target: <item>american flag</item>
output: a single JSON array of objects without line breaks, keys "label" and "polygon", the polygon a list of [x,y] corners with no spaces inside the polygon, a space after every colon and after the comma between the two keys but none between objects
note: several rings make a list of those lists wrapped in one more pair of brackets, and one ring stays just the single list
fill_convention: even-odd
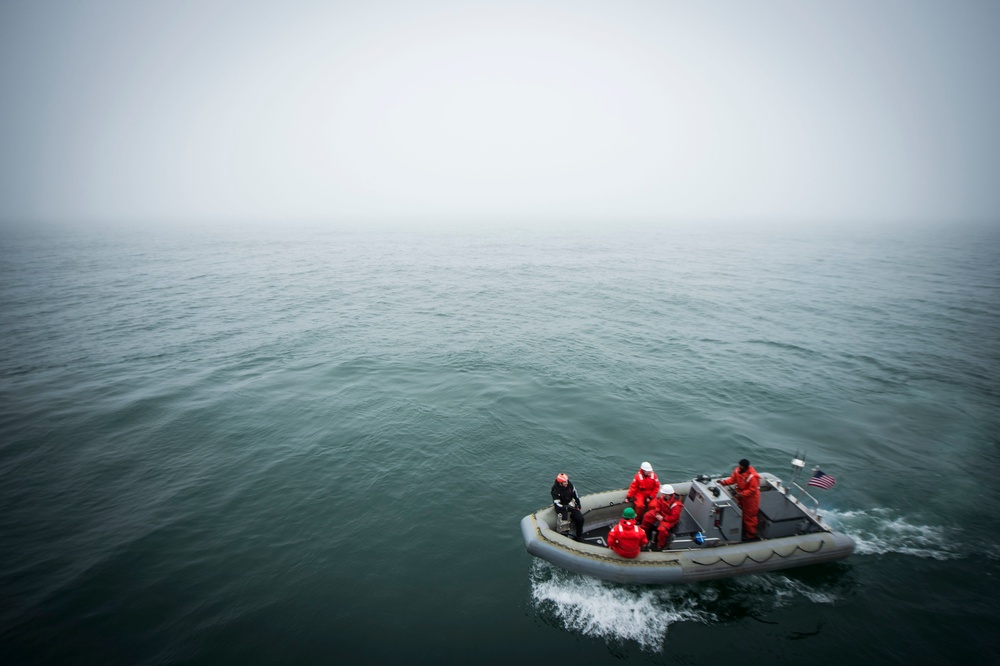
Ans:
[{"label": "american flag", "polygon": [[809,486],[815,486],[824,489],[828,489],[835,485],[836,479],[831,476],[826,474],[817,468],[808,483]]}]

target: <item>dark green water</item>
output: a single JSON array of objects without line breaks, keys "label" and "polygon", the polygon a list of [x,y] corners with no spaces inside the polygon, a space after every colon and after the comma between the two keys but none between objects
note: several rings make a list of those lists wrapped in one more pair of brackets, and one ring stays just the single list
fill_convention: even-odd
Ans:
[{"label": "dark green water", "polygon": [[[7,230],[0,237],[0,660],[6,663],[470,663],[616,663],[697,664],[739,654],[741,663],[911,663],[998,662],[1000,546],[1000,233],[835,234],[650,232],[565,235],[283,232],[68,232]],[[726,471],[744,455],[759,469],[786,475],[796,448],[839,481],[821,496],[827,518],[858,541],[858,552],[845,562],[721,582],[666,588],[609,585],[554,569],[526,555],[518,528],[519,518],[544,504],[555,473],[567,470],[583,493],[624,486],[644,459],[669,481]]]}]

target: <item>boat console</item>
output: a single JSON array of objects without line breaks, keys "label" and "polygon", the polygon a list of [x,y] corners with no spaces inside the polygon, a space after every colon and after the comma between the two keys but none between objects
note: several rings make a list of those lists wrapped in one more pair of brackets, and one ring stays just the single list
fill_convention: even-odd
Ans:
[{"label": "boat console", "polygon": [[724,542],[740,542],[741,538],[742,513],[736,502],[714,482],[700,478],[692,481],[688,493],[684,500],[685,511],[676,533],[681,534],[700,531],[709,540],[720,540]]}]

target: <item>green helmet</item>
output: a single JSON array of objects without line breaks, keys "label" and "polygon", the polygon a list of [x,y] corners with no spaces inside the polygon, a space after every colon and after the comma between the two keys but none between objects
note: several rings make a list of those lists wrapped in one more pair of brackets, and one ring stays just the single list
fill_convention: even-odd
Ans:
[{"label": "green helmet", "polygon": [[636,518],[636,513],[633,508],[629,507],[623,511],[623,518],[631,520]]}]

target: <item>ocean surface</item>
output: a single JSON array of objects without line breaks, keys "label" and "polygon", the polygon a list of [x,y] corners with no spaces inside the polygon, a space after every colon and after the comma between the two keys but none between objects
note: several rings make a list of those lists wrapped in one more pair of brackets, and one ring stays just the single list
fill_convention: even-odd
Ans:
[{"label": "ocean surface", "polygon": [[[0,662],[6,664],[448,663],[702,664],[725,659],[742,663],[1000,663],[1000,233],[994,230],[826,231],[613,230],[580,232],[362,231],[259,227],[252,229],[2,229],[0,235]],[[729,472],[739,457],[787,479],[797,449],[838,482],[819,494],[826,519],[858,541],[857,553],[843,562],[717,582],[669,587],[615,585],[561,571],[526,554],[519,530],[521,516],[547,504],[554,475],[565,470],[583,493],[624,487],[645,459],[668,481]]]}]

